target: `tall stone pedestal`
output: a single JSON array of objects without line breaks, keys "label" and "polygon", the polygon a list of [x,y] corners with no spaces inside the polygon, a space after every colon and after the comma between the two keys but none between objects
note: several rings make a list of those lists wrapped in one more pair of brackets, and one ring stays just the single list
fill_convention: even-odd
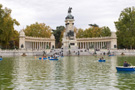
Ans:
[{"label": "tall stone pedestal", "polygon": [[74,16],[71,15],[71,9],[73,8],[69,8],[67,18],[66,16],[65,21],[66,29],[63,36],[62,43],[63,44],[62,47],[64,49],[77,49],[78,47],[77,46],[76,33],[74,30]]}]

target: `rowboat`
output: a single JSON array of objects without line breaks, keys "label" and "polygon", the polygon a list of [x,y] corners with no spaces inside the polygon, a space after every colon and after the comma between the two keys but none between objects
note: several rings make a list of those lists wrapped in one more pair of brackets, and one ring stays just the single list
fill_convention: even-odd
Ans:
[{"label": "rowboat", "polygon": [[0,58],[1,61],[3,59],[1,58]]},{"label": "rowboat", "polygon": [[135,71],[135,66],[131,66],[125,67],[122,66],[118,66],[116,67],[117,71]]},{"label": "rowboat", "polygon": [[3,60],[2,56],[0,56],[0,60]]},{"label": "rowboat", "polygon": [[115,56],[113,55],[107,55],[110,56]]},{"label": "rowboat", "polygon": [[43,58],[43,60],[46,60],[48,58]]},{"label": "rowboat", "polygon": [[41,58],[40,56],[39,60],[43,60],[41,59],[45,60],[48,58]]},{"label": "rowboat", "polygon": [[51,58],[48,60],[57,60],[59,59]]},{"label": "rowboat", "polygon": [[100,62],[105,62],[107,60],[97,60]]}]

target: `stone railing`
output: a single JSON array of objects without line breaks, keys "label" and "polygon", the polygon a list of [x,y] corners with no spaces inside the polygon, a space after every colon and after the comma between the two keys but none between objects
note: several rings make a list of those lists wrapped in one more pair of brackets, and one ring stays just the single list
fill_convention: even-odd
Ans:
[{"label": "stone railing", "polygon": [[116,39],[116,38],[109,36],[107,37],[97,37],[85,38],[75,38],[78,40],[88,40],[101,39],[114,39],[112,38]]},{"label": "stone railing", "polygon": [[56,39],[48,38],[36,37],[34,37],[26,36],[25,39],[28,40],[26,39],[31,40],[44,40],[49,41],[50,40],[54,40]]}]

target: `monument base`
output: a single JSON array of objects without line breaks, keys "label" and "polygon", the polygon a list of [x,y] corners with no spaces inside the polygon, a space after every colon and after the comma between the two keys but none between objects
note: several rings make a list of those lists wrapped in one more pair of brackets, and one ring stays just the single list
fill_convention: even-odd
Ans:
[{"label": "monument base", "polygon": [[64,44],[63,45],[62,48],[65,49],[78,49],[78,47],[76,41],[66,41],[62,43]]},{"label": "monument base", "polygon": [[68,46],[63,46],[60,48],[67,49],[78,49],[78,47],[77,46],[73,46],[67,47]]}]

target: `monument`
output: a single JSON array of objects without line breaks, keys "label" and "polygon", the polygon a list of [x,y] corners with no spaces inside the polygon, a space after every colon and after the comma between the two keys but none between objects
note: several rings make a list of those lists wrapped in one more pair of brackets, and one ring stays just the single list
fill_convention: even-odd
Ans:
[{"label": "monument", "polygon": [[62,44],[63,44],[62,47],[64,49],[71,49],[69,48],[73,49],[77,49],[78,45],[77,47],[76,33],[74,31],[74,16],[71,15],[71,11],[72,9],[73,8],[69,7],[68,12],[68,14],[65,19],[65,23],[66,29],[63,35]]}]

